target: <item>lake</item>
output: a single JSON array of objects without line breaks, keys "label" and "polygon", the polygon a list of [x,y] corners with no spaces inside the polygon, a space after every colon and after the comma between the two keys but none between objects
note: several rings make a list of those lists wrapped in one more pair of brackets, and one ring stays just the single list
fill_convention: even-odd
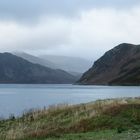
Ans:
[{"label": "lake", "polygon": [[66,103],[69,104],[75,104],[84,103],[97,100],[100,99],[112,98],[127,97],[139,97],[140,95],[140,87],[134,86],[135,87],[131,87],[123,86],[125,87],[119,86],[91,86],[71,85],[49,85],[41,84],[37,85],[33,84],[28,85],[24,84],[20,85],[21,84],[11,84],[5,85],[7,84],[1,84],[0,87],[0,117],[5,118],[9,117],[9,115],[14,114],[17,116],[21,115],[24,112],[30,109],[35,108],[40,108],[47,107],[51,105],[62,104]]}]

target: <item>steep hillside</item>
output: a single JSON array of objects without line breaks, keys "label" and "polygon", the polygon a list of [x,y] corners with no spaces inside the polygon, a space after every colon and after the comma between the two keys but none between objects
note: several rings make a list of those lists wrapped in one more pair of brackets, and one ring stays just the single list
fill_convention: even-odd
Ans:
[{"label": "steep hillside", "polygon": [[135,45],[124,43],[123,43],[110,50],[104,54],[101,58],[97,60],[94,64],[82,77],[78,82],[78,83],[83,84],[105,85],[140,85],[140,45]]},{"label": "steep hillside", "polygon": [[56,83],[60,84],[65,83],[72,83],[75,81],[75,77],[66,72],[62,70],[55,70],[38,64],[34,64],[22,58],[21,58],[9,53],[0,53],[0,83],[33,83],[37,84],[42,83],[47,83],[52,84]]}]

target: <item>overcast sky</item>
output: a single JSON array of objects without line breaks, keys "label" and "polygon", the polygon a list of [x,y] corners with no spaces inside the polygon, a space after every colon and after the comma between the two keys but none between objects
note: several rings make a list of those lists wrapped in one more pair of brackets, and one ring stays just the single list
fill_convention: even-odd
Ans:
[{"label": "overcast sky", "polygon": [[140,44],[140,0],[0,0],[0,51],[2,52],[6,51],[10,52],[17,51],[22,51],[37,55],[44,54],[48,54],[63,55],[83,57],[89,59],[95,60],[99,57],[106,51],[111,48],[121,43],[125,42],[137,44]]}]

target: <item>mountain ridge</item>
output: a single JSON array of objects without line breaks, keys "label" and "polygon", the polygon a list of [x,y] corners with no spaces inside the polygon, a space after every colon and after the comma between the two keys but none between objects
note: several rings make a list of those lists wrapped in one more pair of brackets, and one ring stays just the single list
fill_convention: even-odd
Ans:
[{"label": "mountain ridge", "polygon": [[14,52],[13,54],[17,56],[27,60],[31,62],[31,63],[38,64],[48,67],[54,69],[59,69],[55,66],[56,65],[51,62],[47,60],[42,59],[36,56],[32,55],[28,53],[22,52]]},{"label": "mountain ridge", "polygon": [[88,69],[91,65],[92,64],[91,61],[81,58],[77,57],[69,57],[63,56],[51,55],[47,55],[35,56],[31,54],[24,52],[14,52],[15,55],[23,58],[24,59],[25,59],[33,63],[38,64],[49,67],[49,68],[56,69],[60,69],[66,71],[72,75],[77,77],[77,81],[79,79],[86,70],[88,70]]},{"label": "mountain ridge", "polygon": [[41,58],[45,60],[51,61],[52,63],[56,64],[56,66],[70,73],[77,73],[82,74],[90,67],[92,63],[90,61],[83,58],[75,57],[66,56],[50,55],[40,55],[39,58]]},{"label": "mountain ridge", "polygon": [[52,69],[38,64],[34,64],[22,58],[7,52],[3,53],[0,53],[0,67],[1,65],[0,74],[0,83],[5,83],[30,84],[59,84],[72,83],[75,81],[75,77],[66,72],[62,70],[57,69],[57,70]]},{"label": "mountain ridge", "polygon": [[96,61],[95,61],[93,66],[85,73],[83,75],[79,81],[77,82],[81,84],[102,85],[140,85],[140,76],[139,78],[140,70],[140,45],[136,45],[125,43],[123,43],[108,51],[100,58]]}]

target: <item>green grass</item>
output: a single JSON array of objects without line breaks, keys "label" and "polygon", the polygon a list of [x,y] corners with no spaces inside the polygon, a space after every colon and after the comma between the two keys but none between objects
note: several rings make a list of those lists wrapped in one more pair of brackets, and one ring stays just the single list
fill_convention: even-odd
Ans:
[{"label": "green grass", "polygon": [[25,114],[21,118],[16,118],[12,115],[9,120],[4,120],[0,121],[0,140],[95,140],[120,140],[138,139],[140,135],[140,98],[127,98],[125,99],[114,99],[98,101],[90,103],[71,106],[67,105],[52,106],[48,109],[38,110],[33,110]]},{"label": "green grass", "polygon": [[[57,140],[55,139],[62,140],[99,140],[104,138],[105,140],[105,138],[108,139],[112,139],[112,138],[115,134],[117,132],[113,131],[103,131],[99,132],[90,132],[86,133],[72,134],[68,134],[61,136],[54,137],[41,139],[39,140]],[[36,139],[31,139],[34,140],[38,140]],[[30,138],[29,140],[31,140]]]},{"label": "green grass", "polygon": [[25,139],[28,140],[136,140],[140,139],[140,133],[138,132],[134,132],[130,131],[121,133],[117,133],[116,130],[106,130],[106,131],[90,132],[85,133],[73,134],[68,134],[60,136],[48,138],[37,138]]}]

